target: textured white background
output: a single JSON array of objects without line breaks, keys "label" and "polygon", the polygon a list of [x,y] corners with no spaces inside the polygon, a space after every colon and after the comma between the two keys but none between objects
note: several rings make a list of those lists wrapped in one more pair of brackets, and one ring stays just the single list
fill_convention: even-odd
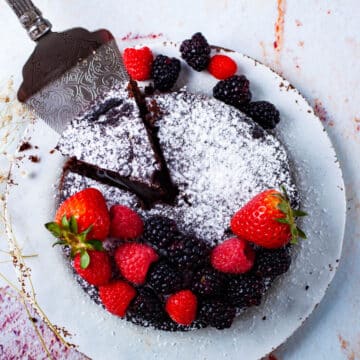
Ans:
[{"label": "textured white background", "polygon": [[[37,4],[58,30],[80,25],[92,29],[106,26],[108,19],[118,26],[111,31],[120,39],[129,33],[135,34],[163,33],[165,37],[179,41],[198,31],[202,31],[211,43],[234,49],[254,57],[280,72],[302,92],[306,98],[320,110],[325,126],[337,151],[344,174],[348,205],[347,223],[342,260],[338,271],[324,299],[304,326],[285,344],[275,354],[280,359],[360,359],[360,195],[360,20],[360,4],[358,0],[283,0],[281,6],[285,9],[283,43],[279,52],[273,46],[275,35],[274,27],[278,16],[278,2],[274,0],[231,0],[176,1],[156,0],[151,1],[69,0],[55,1],[37,0]],[[0,4],[0,84],[4,83],[11,75],[15,75],[15,87],[19,81],[21,67],[34,47],[3,0]],[[1,264],[0,270],[11,276],[11,269]],[[6,247],[2,236],[0,250]]]}]

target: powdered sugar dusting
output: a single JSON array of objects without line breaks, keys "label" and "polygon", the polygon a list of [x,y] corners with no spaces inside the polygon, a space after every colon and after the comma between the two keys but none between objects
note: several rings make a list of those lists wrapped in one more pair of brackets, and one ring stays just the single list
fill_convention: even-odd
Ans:
[{"label": "powdered sugar dusting", "polygon": [[102,191],[109,204],[119,203],[127,205],[135,209],[145,217],[155,214],[161,214],[175,219],[180,229],[185,232],[193,232],[199,237],[212,243],[220,242],[226,235],[231,216],[252,197],[266,189],[279,187],[284,184],[292,200],[296,200],[296,189],[292,179],[285,149],[275,137],[259,128],[254,122],[236,109],[206,96],[191,94],[185,91],[154,96],[148,101],[156,100],[160,115],[156,123],[159,128],[159,138],[172,179],[179,188],[180,192],[175,206],[156,204],[153,209],[145,212],[139,206],[135,196],[117,188],[114,188],[75,174],[69,173],[64,177],[61,198],[67,197],[85,187],[94,186]]},{"label": "powdered sugar dusting", "polygon": [[156,160],[149,139],[134,98],[128,96],[127,83],[108,92],[95,102],[80,116],[72,121],[67,127],[58,143],[58,148],[64,156],[74,156],[78,159],[106,170],[110,170],[135,180],[139,180],[150,185],[155,172],[159,170],[160,166]]}]

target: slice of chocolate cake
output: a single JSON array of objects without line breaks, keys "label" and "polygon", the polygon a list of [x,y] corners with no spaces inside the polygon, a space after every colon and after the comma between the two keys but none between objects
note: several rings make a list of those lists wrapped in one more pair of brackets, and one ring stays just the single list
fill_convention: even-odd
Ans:
[{"label": "slice of chocolate cake", "polygon": [[87,109],[70,123],[62,134],[57,146],[58,150],[65,156],[71,157],[66,166],[69,170],[117,187],[128,190],[137,195],[142,201],[145,208],[158,201],[170,201],[172,188],[170,178],[162,158],[161,151],[157,148],[151,133],[145,126],[133,92],[134,87],[127,84],[124,84],[106,93],[89,105]]}]

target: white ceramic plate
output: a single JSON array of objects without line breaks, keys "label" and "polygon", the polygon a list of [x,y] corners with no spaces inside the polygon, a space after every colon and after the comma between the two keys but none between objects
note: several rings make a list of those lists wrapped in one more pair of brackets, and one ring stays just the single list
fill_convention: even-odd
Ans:
[{"label": "white ceramic plate", "polygon": [[[318,118],[303,97],[286,81],[265,66],[241,54],[232,52],[230,56],[238,62],[239,71],[249,77],[254,100],[267,99],[280,109],[282,120],[276,131],[277,135],[286,147],[293,164],[296,180],[302,200],[302,206],[310,215],[304,220],[303,227],[309,239],[300,243],[289,272],[280,278],[270,290],[261,306],[250,310],[236,320],[231,329],[220,331],[213,329],[206,329],[185,333],[169,333],[138,327],[111,315],[92,302],[74,280],[60,253],[51,247],[52,239],[42,225],[51,219],[54,212],[54,186],[60,173],[63,160],[59,154],[49,152],[57,143],[58,135],[39,120],[29,127],[25,136],[39,148],[33,152],[41,158],[38,164],[25,159],[12,168],[12,179],[19,185],[8,187],[7,208],[13,222],[13,229],[18,240],[28,250],[40,255],[31,261],[32,275],[39,302],[53,323],[63,326],[73,335],[72,342],[79,346],[79,350],[95,359],[205,359],[234,358],[259,359],[281,344],[302,324],[322,298],[335,272],[341,252],[345,218],[345,194],[341,171],[332,145]],[[184,65],[178,86],[186,85],[190,91],[210,94],[216,80],[206,72],[198,73]],[[155,54],[161,53],[179,57],[177,44],[168,43],[149,44]],[[119,44],[125,48],[127,44]]]}]

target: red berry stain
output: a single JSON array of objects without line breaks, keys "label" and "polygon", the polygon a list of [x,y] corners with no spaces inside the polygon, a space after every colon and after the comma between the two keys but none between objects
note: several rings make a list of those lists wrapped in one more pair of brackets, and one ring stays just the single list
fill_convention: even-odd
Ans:
[{"label": "red berry stain", "polygon": [[156,39],[163,36],[163,33],[157,33],[159,34],[152,33],[144,35],[138,34],[134,34],[131,32],[130,32],[120,39],[123,41],[135,40],[146,39]]},{"label": "red berry stain", "polygon": [[284,27],[285,21],[285,15],[286,1],[284,0],[277,0],[277,18],[274,26],[275,30],[275,40],[273,44],[274,48],[278,53],[282,50],[283,44]]},{"label": "red berry stain", "polygon": [[319,117],[322,122],[327,122],[328,120],[328,116],[327,112],[322,103],[317,97],[314,101],[314,110],[315,114]]},{"label": "red berry stain", "polygon": [[331,10],[329,10],[331,9],[327,10],[327,14],[330,15],[331,14]]},{"label": "red berry stain", "polygon": [[295,21],[296,26],[299,27],[303,25],[301,21],[297,19]]}]

